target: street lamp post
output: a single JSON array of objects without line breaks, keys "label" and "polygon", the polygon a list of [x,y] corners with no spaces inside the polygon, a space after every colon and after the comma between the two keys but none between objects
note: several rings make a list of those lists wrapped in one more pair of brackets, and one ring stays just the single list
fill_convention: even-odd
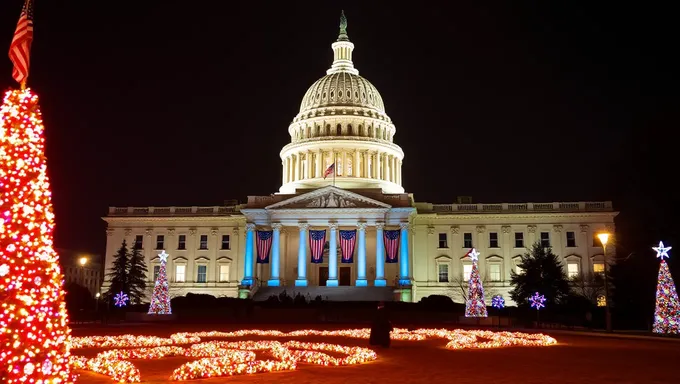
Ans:
[{"label": "street lamp post", "polygon": [[85,277],[84,268],[88,261],[87,257],[82,257],[78,259],[81,268],[80,269],[81,274],[80,272],[81,277],[80,281],[83,286],[85,286]]},{"label": "street lamp post", "polygon": [[98,313],[98,306],[100,298],[100,292],[97,292],[95,296],[96,301],[95,302],[95,313],[99,314]]},{"label": "street lamp post", "polygon": [[610,233],[600,233],[597,235],[603,247],[604,265],[604,277],[605,299],[605,310],[606,332],[612,332],[611,315],[610,306],[610,302],[608,284],[608,265],[606,247],[609,239]]}]

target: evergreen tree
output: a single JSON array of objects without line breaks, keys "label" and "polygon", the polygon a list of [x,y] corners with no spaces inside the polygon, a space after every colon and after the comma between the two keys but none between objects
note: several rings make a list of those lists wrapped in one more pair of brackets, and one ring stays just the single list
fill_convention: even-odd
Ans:
[{"label": "evergreen tree", "polygon": [[130,264],[128,247],[125,240],[123,240],[122,245],[114,256],[112,267],[109,269],[109,273],[106,275],[110,282],[109,290],[108,290],[107,295],[110,301],[112,300],[113,296],[120,292],[129,293],[128,273]]},{"label": "evergreen tree", "polygon": [[669,257],[668,253],[672,247],[664,247],[663,242],[660,242],[659,247],[653,247],[661,261],[658,275],[658,279],[656,295],[656,306],[654,314],[654,319],[653,332],[658,333],[665,333],[676,334],[680,333],[680,303],[674,282],[667,263],[664,259]]},{"label": "evergreen tree", "polygon": [[536,292],[541,292],[545,297],[548,304],[558,304],[568,297],[570,290],[569,281],[560,261],[556,255],[552,253],[551,247],[544,247],[539,243],[535,243],[529,251],[529,252],[522,256],[519,266],[522,271],[519,275],[513,270],[511,273],[511,283],[514,287],[510,294],[511,298],[520,306],[529,306],[528,298]]},{"label": "evergreen tree", "polygon": [[141,304],[146,295],[146,279],[148,271],[145,261],[140,249],[133,247],[129,257],[128,280],[127,279],[129,292],[127,292],[130,298],[130,302],[136,304]]}]

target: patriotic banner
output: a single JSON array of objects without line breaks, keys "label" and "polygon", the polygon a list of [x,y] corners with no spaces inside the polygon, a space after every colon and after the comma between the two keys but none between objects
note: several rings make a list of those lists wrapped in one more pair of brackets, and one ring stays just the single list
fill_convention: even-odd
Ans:
[{"label": "patriotic banner", "polygon": [[341,263],[353,263],[353,256],[355,248],[356,242],[356,238],[357,230],[339,230],[340,240],[340,244],[342,256]]},{"label": "patriotic banner", "polygon": [[398,255],[400,235],[400,230],[384,230],[384,240],[386,263],[398,263]]},{"label": "patriotic banner", "polygon": [[26,0],[22,9],[18,23],[10,46],[9,57],[13,65],[13,70],[12,75],[15,80],[21,84],[25,83],[29,73],[30,59],[30,50],[33,38],[33,0]]},{"label": "patriotic banner", "polygon": [[326,230],[309,230],[309,237],[311,253],[311,263],[323,263],[323,254],[324,248],[326,241]]},{"label": "patriotic banner", "polygon": [[257,262],[259,264],[268,264],[272,243],[272,239],[273,231],[257,231],[256,241],[257,253],[258,253]]}]

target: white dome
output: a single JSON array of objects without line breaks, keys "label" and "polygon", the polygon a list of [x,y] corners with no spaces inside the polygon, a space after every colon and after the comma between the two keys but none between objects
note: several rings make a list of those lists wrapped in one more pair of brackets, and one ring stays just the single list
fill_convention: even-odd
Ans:
[{"label": "white dome", "polygon": [[385,109],[382,98],[376,88],[366,79],[358,75],[347,72],[336,72],[325,76],[316,81],[307,91],[302,101],[300,108],[300,114],[313,109],[332,106],[357,107],[372,109],[385,114]]}]

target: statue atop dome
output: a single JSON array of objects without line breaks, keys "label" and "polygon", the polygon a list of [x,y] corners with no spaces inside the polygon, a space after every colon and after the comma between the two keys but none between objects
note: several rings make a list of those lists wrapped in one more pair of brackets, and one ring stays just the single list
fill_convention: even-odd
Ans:
[{"label": "statue atop dome", "polygon": [[347,33],[347,19],[344,13],[344,10],[341,11],[340,24],[340,33],[339,31],[338,41],[349,41],[349,39]]}]

